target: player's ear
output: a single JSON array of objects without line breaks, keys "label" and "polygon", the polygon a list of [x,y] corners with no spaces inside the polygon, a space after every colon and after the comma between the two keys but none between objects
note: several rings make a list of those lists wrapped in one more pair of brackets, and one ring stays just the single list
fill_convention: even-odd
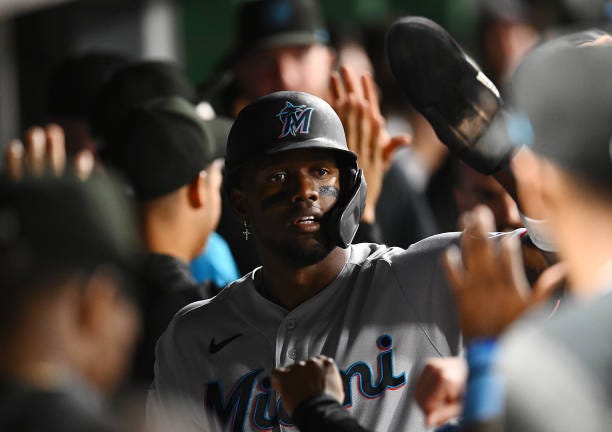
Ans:
[{"label": "player's ear", "polygon": [[104,326],[104,322],[108,320],[112,316],[112,312],[119,294],[116,283],[111,276],[103,271],[97,271],[86,280],[85,285],[81,290],[79,302],[79,313],[81,328],[90,335],[96,335]]},{"label": "player's ear", "polygon": [[202,170],[194,179],[188,186],[188,195],[191,206],[195,208],[199,208],[203,206],[205,202],[205,185],[207,173],[206,171]]},{"label": "player's ear", "polygon": [[537,179],[538,187],[536,192],[544,210],[543,213],[547,218],[547,213],[558,209],[558,204],[567,201],[568,179],[571,180],[566,173],[562,171],[553,163],[543,158],[538,158],[538,165]]},{"label": "player's ear", "polygon": [[247,219],[247,201],[246,196],[243,191],[235,188],[230,189],[230,197],[232,205],[234,210],[241,220]]},{"label": "player's ear", "polygon": [[529,149],[524,145],[512,160],[512,171],[516,177],[517,192],[521,210],[525,214],[535,219],[545,219],[546,208],[542,198],[542,186],[548,180],[542,177],[541,160]]}]

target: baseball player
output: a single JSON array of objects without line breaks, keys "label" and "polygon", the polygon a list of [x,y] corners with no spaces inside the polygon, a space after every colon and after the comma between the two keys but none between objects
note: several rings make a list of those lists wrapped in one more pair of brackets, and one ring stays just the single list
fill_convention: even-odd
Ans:
[{"label": "baseball player", "polygon": [[240,112],[229,135],[226,164],[226,187],[244,226],[244,236],[255,243],[264,264],[231,285],[213,299],[192,304],[178,313],[157,344],[154,385],[149,399],[150,409],[163,411],[175,396],[197,402],[190,407],[190,419],[202,430],[254,431],[291,429],[293,425],[271,385],[271,370],[321,354],[335,358],[342,373],[345,397],[344,405],[367,429],[385,431],[423,431],[423,415],[414,404],[411,387],[426,357],[457,355],[461,342],[455,307],[440,266],[439,252],[457,239],[458,234],[445,234],[429,238],[405,250],[374,244],[351,244],[365,203],[365,185],[354,153],[348,150],[341,120],[327,103],[315,96],[298,92],[276,92],[256,100]]}]

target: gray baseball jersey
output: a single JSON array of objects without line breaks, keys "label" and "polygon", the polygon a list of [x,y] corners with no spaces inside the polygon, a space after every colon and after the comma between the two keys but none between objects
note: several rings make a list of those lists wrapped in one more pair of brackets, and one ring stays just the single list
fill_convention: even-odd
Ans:
[{"label": "gray baseball jersey", "polygon": [[149,399],[149,409],[163,410],[176,393],[195,402],[190,409],[193,422],[202,430],[256,431],[265,430],[295,430],[270,385],[271,369],[323,353],[335,359],[343,375],[346,397],[344,404],[363,426],[371,430],[408,432],[425,430],[423,414],[413,401],[413,386],[427,357],[457,355],[461,344],[459,327],[454,303],[440,263],[440,252],[458,238],[458,233],[429,237],[406,250],[371,244],[350,245],[350,256],[337,278],[325,289],[290,312],[269,301],[254,288],[254,271],[229,286],[213,299],[195,303],[179,312],[158,342],[156,353],[155,380]]},{"label": "gray baseball jersey", "polygon": [[500,373],[504,379],[506,402],[504,420],[504,431],[539,432],[575,431],[588,432],[610,432],[612,423],[612,346],[609,342],[612,329],[612,278],[607,286],[602,289],[605,294],[586,301],[572,302],[568,301],[557,315],[549,320],[541,316],[531,321],[521,320],[505,336],[499,358]]}]

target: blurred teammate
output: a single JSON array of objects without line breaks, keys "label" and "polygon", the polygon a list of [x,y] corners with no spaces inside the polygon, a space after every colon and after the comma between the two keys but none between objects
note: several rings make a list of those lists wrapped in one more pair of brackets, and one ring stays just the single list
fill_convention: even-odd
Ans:
[{"label": "blurred teammate", "polygon": [[[449,273],[454,284],[466,337],[472,340],[467,396],[466,417],[477,426],[505,413],[505,430],[529,431],[568,430],[602,431],[609,429],[612,400],[612,387],[609,379],[612,368],[612,351],[599,338],[611,334],[610,297],[612,246],[610,223],[612,218],[612,130],[609,120],[612,110],[610,76],[612,72],[612,49],[609,36],[604,35],[599,40],[576,47],[555,46],[554,42],[535,51],[519,69],[513,83],[514,106],[524,115],[532,133],[529,150],[522,151],[514,161],[520,199],[527,210],[543,213],[550,225],[550,233],[567,268],[571,291],[587,302],[575,305],[548,322],[538,322],[537,328],[526,323],[512,330],[500,352],[490,338],[486,343],[482,338],[497,337],[530,303],[524,291],[524,277],[513,270],[520,261],[513,246],[497,252],[484,241],[481,233],[492,226],[490,216],[482,212],[473,217],[470,223],[474,237],[464,248],[464,256],[475,263],[468,273],[458,272],[456,254],[448,254]],[[488,310],[515,310],[510,314],[485,314],[475,319],[474,310],[486,302]],[[504,263],[493,278],[484,268],[492,257]],[[496,375],[491,365],[497,360],[501,363],[501,376]]]},{"label": "blurred teammate", "polygon": [[197,114],[194,106],[178,96],[151,100],[127,109],[117,122],[109,139],[112,143],[106,150],[109,163],[126,176],[138,205],[140,226],[147,251],[141,255],[141,275],[146,288],[143,298],[144,328],[143,340],[139,348],[134,371],[135,376],[147,384],[152,380],[155,343],[175,313],[189,303],[214,296],[220,290],[211,280],[198,284],[191,275],[189,262],[200,254],[209,236],[215,230],[221,210],[221,198],[220,193],[225,145],[216,141],[209,127]]},{"label": "blurred teammate", "polygon": [[2,279],[0,290],[0,429],[16,431],[112,431],[115,426],[104,399],[117,390],[127,369],[139,326],[139,317],[136,306],[136,288],[132,283],[129,255],[136,247],[134,222],[117,186],[102,178],[93,178],[84,182],[67,175],[59,178],[25,179],[18,183],[3,182],[0,186],[0,272]]},{"label": "blurred teammate", "polygon": [[241,3],[237,10],[236,36],[234,50],[231,56],[232,83],[220,94],[212,94],[206,91],[204,97],[212,102],[216,112],[233,118],[243,106],[254,99],[274,91],[286,90],[303,91],[327,99],[329,95],[329,84],[330,74],[334,67],[335,55],[329,45],[329,35],[322,18],[316,0],[255,0]]},{"label": "blurred teammate", "polygon": [[[195,88],[180,67],[174,63],[162,61],[143,61],[132,64],[115,73],[101,89],[92,117],[93,128],[102,147],[101,158],[105,160],[114,142],[107,139],[115,134],[113,130],[124,112],[131,107],[159,98],[177,96],[195,105],[197,100]],[[206,250],[191,263],[191,269],[197,281],[201,283],[214,282],[219,289],[239,277],[234,259],[224,238],[216,232],[212,232],[206,245]],[[232,120],[215,116],[213,112],[202,113],[198,111],[220,147],[224,147]],[[225,157],[223,152],[219,152],[219,158]]]}]

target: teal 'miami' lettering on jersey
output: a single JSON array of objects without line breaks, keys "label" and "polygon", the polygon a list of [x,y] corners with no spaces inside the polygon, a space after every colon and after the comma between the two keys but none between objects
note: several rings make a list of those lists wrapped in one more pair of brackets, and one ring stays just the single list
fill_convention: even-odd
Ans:
[{"label": "teal 'miami' lettering on jersey", "polygon": [[357,362],[350,365],[346,370],[341,372],[343,377],[345,395],[344,406],[352,406],[352,388],[351,383],[353,378],[356,377],[358,381],[358,389],[360,394],[369,399],[374,399],[382,396],[387,389],[394,390],[401,388],[406,384],[406,380],[404,371],[399,376],[394,376],[393,365],[392,337],[388,335],[383,335],[378,338],[377,344],[378,349],[382,351],[377,357],[378,375],[378,381],[373,383],[373,372],[370,366],[364,362]]},{"label": "teal 'miami' lettering on jersey", "polygon": [[231,420],[230,431],[243,431],[245,419],[254,384],[258,375],[263,369],[251,371],[240,378],[234,385],[228,396],[224,400],[219,382],[211,382],[206,384],[205,393],[205,405],[207,409],[215,414],[225,428]]},{"label": "teal 'miami' lettering on jersey", "polygon": [[270,403],[275,403],[272,399],[270,377],[264,377],[260,382],[260,393],[256,396],[254,408],[252,412],[252,423],[254,427],[260,430],[270,430],[280,423],[281,424],[287,426],[293,426],[293,425],[289,416],[282,408],[280,399],[276,404],[276,412],[279,415],[271,416],[269,412]]},{"label": "teal 'miami' lettering on jersey", "polygon": [[[243,432],[249,406],[252,406],[251,422],[253,427],[259,430],[271,430],[280,423],[285,426],[294,426],[289,417],[282,408],[280,401],[276,402],[272,396],[272,389],[269,375],[258,380],[258,376],[264,369],[257,369],[249,372],[236,381],[229,394],[224,397],[220,385],[217,381],[206,384],[205,397],[205,407],[217,417],[225,429],[234,432]],[[377,356],[377,377],[375,377],[372,368],[366,362],[360,361],[352,364],[345,370],[341,371],[345,393],[344,407],[349,407],[353,404],[352,383],[354,377],[357,381],[357,391],[364,397],[368,399],[375,399],[381,397],[386,390],[395,390],[403,387],[406,383],[405,372],[395,376],[393,359],[392,338],[388,335],[382,335],[377,340],[377,348],[381,351]],[[271,414],[271,404],[276,404],[274,412],[279,414]],[[253,398],[253,390],[257,381],[257,388],[256,393]]]}]

